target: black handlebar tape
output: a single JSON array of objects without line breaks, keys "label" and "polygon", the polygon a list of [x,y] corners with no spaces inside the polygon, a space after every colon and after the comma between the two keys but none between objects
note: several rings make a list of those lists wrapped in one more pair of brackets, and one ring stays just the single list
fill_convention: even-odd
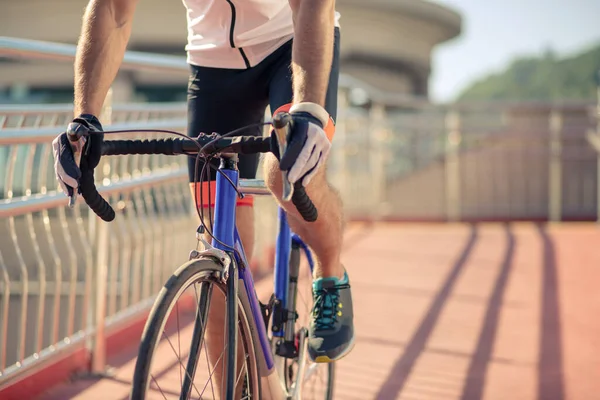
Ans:
[{"label": "black handlebar tape", "polygon": [[153,154],[178,155],[183,153],[183,143],[186,139],[174,139],[171,138],[167,139],[137,140],[116,140],[104,141],[102,145],[102,155],[122,155],[145,154]]},{"label": "black handlebar tape", "polygon": [[94,175],[92,170],[84,169],[80,179],[80,192],[85,201],[92,210],[103,220],[107,222],[114,220],[115,216],[115,212],[108,202],[106,202],[102,196],[98,192],[94,182]]},{"label": "black handlebar tape", "polygon": [[298,211],[305,221],[309,222],[313,222],[317,220],[318,216],[318,212],[312,201],[309,197],[305,190],[300,181],[297,181],[294,185],[294,191],[292,197],[292,202],[296,207]]},{"label": "black handlebar tape", "polygon": [[240,136],[238,137],[226,138],[231,141],[230,145],[228,146],[233,152],[243,154],[249,154],[264,153],[271,152],[271,140],[270,136],[263,137],[259,136]]},{"label": "black handlebar tape", "polygon": [[[190,139],[170,139],[134,140],[116,140],[104,141],[102,147],[102,155],[156,154],[171,155],[192,154],[198,153],[200,149],[197,143]],[[270,137],[240,136],[229,138],[222,138],[206,149],[207,153],[218,151],[232,151],[236,153],[247,154],[265,153],[271,151],[271,141]],[[200,136],[197,140],[201,147],[214,140],[214,137],[206,136]]]}]

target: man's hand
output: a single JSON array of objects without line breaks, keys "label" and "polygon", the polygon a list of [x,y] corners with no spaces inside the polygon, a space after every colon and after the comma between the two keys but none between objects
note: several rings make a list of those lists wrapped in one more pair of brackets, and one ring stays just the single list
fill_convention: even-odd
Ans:
[{"label": "man's hand", "polygon": [[287,149],[281,158],[280,165],[280,169],[288,171],[288,179],[292,184],[301,180],[302,186],[307,186],[318,170],[325,162],[330,151],[331,144],[324,130],[325,127],[329,121],[329,116],[326,110],[316,103],[298,103],[291,107],[290,112],[293,120]]},{"label": "man's hand", "polygon": [[[55,173],[60,186],[66,195],[74,198],[78,191],[81,174],[80,166],[83,157],[85,157],[85,168],[92,169],[98,165],[100,158],[103,138],[102,127],[97,118],[91,115],[80,115],[69,124],[66,131],[60,134],[54,139],[52,143],[54,158]],[[75,134],[80,137],[76,141],[71,141]]]}]

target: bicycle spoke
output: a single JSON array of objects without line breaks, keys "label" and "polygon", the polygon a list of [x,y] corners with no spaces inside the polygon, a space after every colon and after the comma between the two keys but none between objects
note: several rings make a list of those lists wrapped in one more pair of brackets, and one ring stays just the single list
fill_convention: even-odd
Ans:
[{"label": "bicycle spoke", "polygon": [[[163,334],[169,344],[175,353],[175,348],[172,343],[168,336],[163,332]],[[193,383],[193,377],[189,376],[189,374],[186,369],[186,374],[192,383],[192,385],[196,390],[199,394],[200,393]],[[181,365],[179,366],[183,366],[183,364],[180,357],[178,355],[178,363]]]},{"label": "bicycle spoke", "polygon": [[[204,341],[205,353],[206,355],[207,365],[209,365],[209,372],[210,370],[210,361],[208,357],[208,348],[206,342],[207,341]],[[215,396],[214,388],[212,380],[212,374],[210,374],[209,379],[212,394],[214,400]]]},{"label": "bicycle spoke", "polygon": [[154,377],[154,376],[151,375],[152,380],[154,381],[158,389],[163,396],[165,400],[168,400],[162,389],[161,390],[160,386]]},{"label": "bicycle spoke", "polygon": [[242,373],[245,369],[247,372],[247,364],[246,364],[248,357],[248,355],[246,355],[246,359],[244,361],[244,367],[240,372],[239,376],[236,379],[235,386],[236,384],[236,387],[239,382],[240,377],[241,379]]},{"label": "bicycle spoke", "polygon": [[[210,362],[208,354],[208,350],[207,341],[203,339],[203,344],[205,351],[206,360],[210,371]],[[212,375],[209,379],[210,384],[211,388],[212,398],[216,398],[214,390],[214,386],[212,380]],[[194,284],[194,288],[196,296],[196,301],[197,305],[199,303],[199,299],[196,284]],[[206,328],[203,321],[203,333]],[[204,332],[203,334],[204,337]]]},{"label": "bicycle spoke", "polygon": [[[219,364],[225,353],[226,348],[227,350],[228,345],[225,345],[224,351],[222,352],[214,366],[212,372],[211,372],[209,367],[209,382],[212,381],[212,376],[216,370],[217,365]],[[207,382],[204,387],[201,393],[200,392],[200,396],[202,396],[208,385],[208,382]]]},{"label": "bicycle spoke", "polygon": [[194,290],[197,308],[195,315],[192,339],[189,350],[185,378],[181,387],[182,395],[186,398],[190,396],[191,386],[195,377],[200,357],[199,352],[201,352],[203,345],[206,347],[205,335],[206,327],[207,311],[210,306],[210,300],[212,293],[212,285],[207,283],[203,283],[201,288],[202,294],[198,296],[197,286],[194,284]]}]

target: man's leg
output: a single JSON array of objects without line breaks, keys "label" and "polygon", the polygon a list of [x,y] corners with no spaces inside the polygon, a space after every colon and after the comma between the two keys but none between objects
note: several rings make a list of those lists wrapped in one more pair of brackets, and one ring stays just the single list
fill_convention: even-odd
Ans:
[{"label": "man's leg", "polygon": [[[308,349],[310,357],[317,362],[330,362],[341,358],[351,350],[354,336],[352,303],[349,278],[340,261],[343,227],[342,202],[337,192],[327,183],[325,168],[320,169],[305,189],[320,214],[315,222],[305,222],[292,203],[281,201],[282,193],[282,176],[277,159],[270,154],[264,161],[266,183],[288,214],[290,226],[310,247],[315,254],[316,264],[313,276],[313,298],[314,302],[309,330]],[[281,54],[278,67],[274,69],[270,86],[270,100],[271,108],[274,112],[292,101],[292,83],[291,70],[292,48],[291,43],[286,48],[286,52]],[[334,120],[337,118],[337,104],[339,69],[339,29],[335,29],[334,54],[326,100],[325,108]]]},{"label": "man's leg", "polygon": [[[260,94],[266,92],[257,86],[256,72],[249,70],[240,71],[211,68],[193,67],[188,87],[188,135],[194,137],[201,133],[210,133],[215,132],[222,134],[241,127],[262,122],[267,101],[265,93],[262,99]],[[215,289],[211,301],[205,338],[210,362],[213,369],[225,348],[224,338],[225,304],[223,293]],[[209,221],[209,212],[214,216],[214,204],[216,171],[211,170],[209,177],[203,176],[201,181],[211,181],[200,185],[200,173],[203,163],[196,168],[195,158],[190,157],[189,162],[190,187],[193,199],[198,199],[197,207],[203,207],[204,223],[212,230]],[[236,209],[236,223],[248,260],[251,260],[254,244],[254,216],[251,198],[245,198],[238,201]],[[255,178],[258,161],[258,155],[241,155],[238,165],[241,178]],[[221,391],[223,376],[223,359],[215,368],[212,380],[216,390]],[[262,135],[262,128],[257,128],[242,133],[246,135]],[[205,240],[210,243],[212,238],[205,232]],[[209,184],[211,188],[211,198],[208,194]],[[213,166],[218,168],[218,163],[214,161]],[[200,191],[202,191],[202,201],[200,201]],[[240,365],[243,358],[238,357]]]},{"label": "man's leg", "polygon": [[316,257],[316,263],[313,278],[332,277],[343,278],[344,269],[340,262],[340,256],[342,243],[343,229],[342,203],[339,194],[327,181],[325,171],[321,169],[306,188],[307,193],[317,209],[319,214],[318,219],[314,222],[307,222],[301,217],[296,208],[291,202],[281,202],[282,192],[282,176],[278,160],[270,153],[264,160],[265,178],[267,185],[276,197],[288,215],[289,224],[293,231],[299,235],[313,251]]},{"label": "man's leg", "polygon": [[[313,274],[315,278],[326,277],[343,277],[344,271],[340,263],[343,224],[342,203],[338,193],[327,181],[324,167],[319,171],[306,188],[307,193],[317,208],[319,215],[317,221],[310,223],[305,222],[291,202],[287,203],[281,202],[281,172],[278,161],[271,153],[264,158],[264,167],[265,181],[289,216],[290,227],[310,246],[316,257],[317,264]],[[270,104],[272,113],[292,102],[292,76],[290,67],[292,55],[292,43],[288,42],[279,52],[278,62],[273,68],[272,79],[270,85]],[[335,28],[334,53],[325,107],[334,120],[337,118],[337,105],[339,70],[339,46],[340,36],[339,29]]]},{"label": "man's leg", "polygon": [[[340,256],[342,241],[343,218],[342,213],[342,202],[337,192],[327,182],[324,168],[320,169],[305,190],[319,212],[319,217],[316,222],[307,223],[300,215],[293,204],[281,201],[281,172],[278,161],[271,153],[264,158],[264,173],[266,183],[287,213],[289,217],[290,227],[310,246],[316,257],[316,265],[313,278],[330,277],[343,277],[344,270],[340,263]],[[290,66],[292,59],[292,43],[288,42],[279,52],[278,63],[274,65],[269,94],[271,109],[274,112],[292,102],[292,74]],[[339,44],[340,38],[339,29],[335,29],[334,53],[329,85],[325,102],[325,108],[335,121],[337,115],[337,104],[339,69]]]}]

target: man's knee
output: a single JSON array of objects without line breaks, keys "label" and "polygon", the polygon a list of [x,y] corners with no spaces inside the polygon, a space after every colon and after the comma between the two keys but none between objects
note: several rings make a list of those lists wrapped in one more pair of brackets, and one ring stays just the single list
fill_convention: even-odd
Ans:
[{"label": "man's knee", "polygon": [[[279,167],[279,163],[275,156],[269,153],[264,160],[264,175],[267,188],[280,200],[282,196],[282,172]],[[321,167],[310,182],[306,187],[307,192],[313,201],[318,201],[318,197],[324,194],[324,190],[332,190],[326,179],[326,167]]]},{"label": "man's knee", "polygon": [[281,198],[282,194],[282,176],[281,171],[279,167],[279,162],[275,156],[271,153],[267,153],[264,158],[263,165],[265,183],[268,189],[279,199]]}]

